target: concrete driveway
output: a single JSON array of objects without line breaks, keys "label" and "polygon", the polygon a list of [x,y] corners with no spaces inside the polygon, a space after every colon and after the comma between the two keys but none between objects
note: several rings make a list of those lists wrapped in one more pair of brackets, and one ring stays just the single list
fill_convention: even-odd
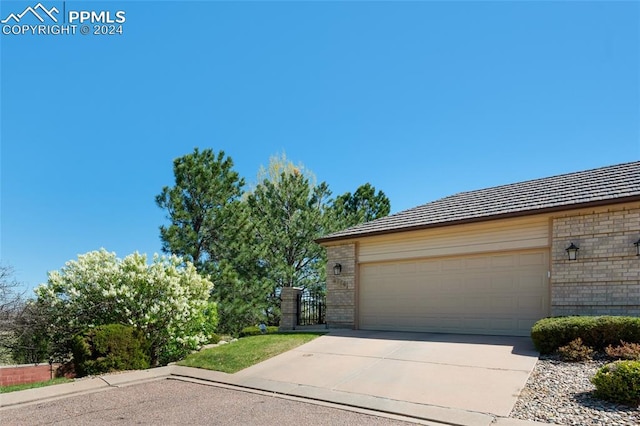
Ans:
[{"label": "concrete driveway", "polygon": [[476,423],[473,415],[483,413],[503,417],[508,416],[537,360],[537,354],[529,338],[516,337],[358,331],[332,331],[332,332],[300,347],[235,374],[233,381],[239,385],[359,406],[373,405],[384,411],[387,403],[396,407],[400,402],[420,412],[422,418],[457,420],[462,424]]}]

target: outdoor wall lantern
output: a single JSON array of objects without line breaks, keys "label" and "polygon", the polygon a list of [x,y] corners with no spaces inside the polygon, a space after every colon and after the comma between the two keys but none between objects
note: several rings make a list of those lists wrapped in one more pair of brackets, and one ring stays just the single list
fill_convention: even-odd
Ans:
[{"label": "outdoor wall lantern", "polygon": [[577,253],[579,249],[579,247],[578,247],[572,242],[570,246],[566,249],[566,251],[568,254],[568,259],[571,261],[573,261],[577,259]]},{"label": "outdoor wall lantern", "polygon": [[333,268],[334,275],[340,275],[342,270],[342,265],[340,263],[336,263]]},{"label": "outdoor wall lantern", "polygon": [[640,239],[634,243],[636,250],[636,255],[639,256],[640,256]]}]

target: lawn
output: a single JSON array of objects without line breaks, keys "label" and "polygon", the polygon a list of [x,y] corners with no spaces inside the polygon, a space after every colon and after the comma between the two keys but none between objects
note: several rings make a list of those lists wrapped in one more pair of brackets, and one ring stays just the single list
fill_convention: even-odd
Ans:
[{"label": "lawn", "polygon": [[283,333],[281,334],[272,334],[244,337],[235,342],[198,352],[190,355],[178,363],[178,365],[201,368],[229,373],[234,373],[306,343],[325,333]]},{"label": "lawn", "polygon": [[26,384],[15,385],[5,386],[0,386],[0,393],[6,393],[42,387],[70,382],[73,380],[62,377],[46,381],[32,383]]}]

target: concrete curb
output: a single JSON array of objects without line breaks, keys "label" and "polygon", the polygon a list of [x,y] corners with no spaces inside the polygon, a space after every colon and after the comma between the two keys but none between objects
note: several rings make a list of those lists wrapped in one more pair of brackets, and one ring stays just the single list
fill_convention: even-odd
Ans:
[{"label": "concrete curb", "polygon": [[99,377],[112,387],[119,387],[132,384],[136,384],[148,381],[161,379],[169,377],[172,375],[173,366],[167,366],[163,367],[155,368],[152,369],[135,371],[119,374],[110,374],[101,376]]},{"label": "concrete curb", "polygon": [[144,382],[166,378],[171,375],[171,367],[162,367],[153,369],[111,374],[77,380],[73,382],[15,392],[0,394],[0,409],[18,405],[47,401],[75,395],[107,390],[111,387],[118,387],[142,383]]},{"label": "concrete curb", "polygon": [[414,418],[436,424],[444,424],[456,426],[524,426],[545,425],[545,423],[498,417],[490,414],[480,413],[451,408],[420,404],[393,400],[377,397],[261,379],[251,379],[220,372],[195,368],[172,365],[153,369],[111,374],[76,381],[69,383],[9,393],[0,395],[0,410],[14,407],[20,405],[39,403],[81,394],[103,391],[115,387],[120,387],[169,378],[188,381],[195,380],[213,385],[225,385],[239,388],[246,391],[268,392],[291,397],[300,398],[312,403],[331,403],[349,409],[373,411],[377,413]]},{"label": "concrete curb", "polygon": [[449,408],[425,405],[387,399],[373,396],[344,392],[269,380],[237,377],[229,374],[187,367],[175,366],[172,375],[177,378],[181,377],[190,378],[226,384],[244,388],[264,391],[307,399],[334,403],[339,405],[416,418],[433,422],[457,425],[487,426],[493,423],[495,417],[491,415]]},{"label": "concrete curb", "polygon": [[0,396],[0,408],[2,408],[34,402],[46,401],[63,397],[71,396],[77,394],[99,391],[110,386],[102,379],[95,377],[62,384],[2,394]]}]

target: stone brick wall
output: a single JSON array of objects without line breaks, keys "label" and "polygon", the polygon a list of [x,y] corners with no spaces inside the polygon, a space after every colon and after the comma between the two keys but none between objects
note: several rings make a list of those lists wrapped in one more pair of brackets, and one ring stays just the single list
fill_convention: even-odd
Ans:
[{"label": "stone brick wall", "polygon": [[[330,328],[355,328],[356,324],[356,285],[357,275],[356,252],[356,244],[347,244],[327,247],[327,310],[326,314],[327,326]],[[337,263],[341,263],[342,270],[340,275],[334,275],[333,267]]]},{"label": "stone brick wall", "polygon": [[[551,315],[640,315],[640,257],[636,256],[635,243],[640,237],[640,208],[621,208],[601,212],[583,213],[557,217],[552,220]],[[572,241],[579,247],[577,260],[569,262],[566,250]]]}]

